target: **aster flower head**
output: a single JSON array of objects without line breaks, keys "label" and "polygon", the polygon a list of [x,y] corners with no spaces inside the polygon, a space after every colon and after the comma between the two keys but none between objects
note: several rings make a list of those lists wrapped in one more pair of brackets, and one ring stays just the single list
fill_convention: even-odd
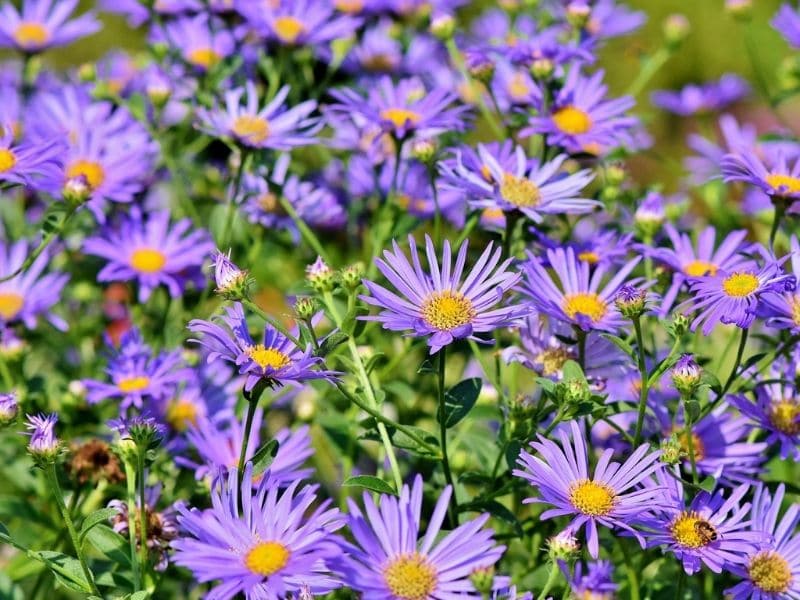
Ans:
[{"label": "aster flower head", "polygon": [[538,496],[528,498],[523,502],[548,504],[554,506],[541,514],[541,519],[569,515],[574,517],[568,528],[576,532],[586,525],[587,532],[587,547],[591,556],[596,559],[599,549],[598,526],[623,529],[638,539],[644,547],[644,542],[639,533],[631,528],[629,522],[650,509],[660,498],[661,490],[655,487],[641,489],[638,485],[662,468],[658,460],[660,452],[651,452],[647,444],[640,445],[622,464],[611,461],[614,451],[611,447],[603,452],[591,477],[589,472],[586,442],[577,423],[573,419],[569,428],[571,437],[562,429],[559,434],[562,447],[541,436],[529,445],[537,452],[535,456],[522,449],[517,464],[522,468],[513,470],[513,474],[526,480],[540,492]]},{"label": "aster flower head", "polygon": [[[481,598],[468,576],[475,570],[491,567],[499,560],[506,547],[494,544],[492,530],[483,528],[490,515],[485,514],[456,528],[442,537],[441,527],[445,517],[452,490],[448,485],[438,498],[423,538],[419,540],[423,490],[422,478],[417,474],[411,488],[404,484],[399,497],[381,495],[377,504],[368,492],[363,495],[364,512],[349,498],[349,524],[355,543],[346,545],[337,565],[345,584],[367,597],[384,598],[388,600],[443,598],[457,595],[476,599]],[[495,578],[495,586],[502,587],[508,583],[504,578]]]},{"label": "aster flower head", "polygon": [[578,214],[592,211],[600,202],[581,197],[580,193],[594,177],[589,169],[570,174],[559,171],[567,156],[560,155],[547,162],[532,161],[527,158],[524,149],[518,145],[514,150],[514,163],[504,165],[496,159],[490,149],[479,144],[477,150],[480,167],[477,171],[474,162],[470,165],[463,162],[459,152],[456,157],[456,166],[450,170],[445,163],[442,167],[450,186],[467,192],[472,198],[469,203],[476,208],[500,209],[505,212],[519,211],[536,222],[541,222],[543,214]]},{"label": "aster flower head", "polygon": [[58,420],[58,415],[55,413],[47,415],[42,414],[36,415],[28,415],[26,418],[26,427],[30,432],[26,434],[30,436],[28,447],[28,451],[33,457],[38,464],[52,463],[61,451],[61,443],[55,434],[55,426]]},{"label": "aster flower head", "polygon": [[736,152],[726,155],[722,160],[721,166],[724,180],[728,182],[733,181],[742,181],[757,187],[773,199],[783,200],[790,203],[800,198],[800,158],[796,158],[793,165],[784,152],[777,152],[765,162],[755,151],[743,148]]},{"label": "aster flower head", "polygon": [[771,24],[784,38],[793,48],[800,48],[800,11],[795,7],[788,3],[783,3],[771,22]]},{"label": "aster flower head", "polygon": [[145,450],[151,449],[157,447],[166,434],[166,427],[147,411],[128,417],[123,417],[109,421],[108,424],[109,428],[116,432],[121,440],[131,440],[138,447]]},{"label": "aster flower head", "polygon": [[237,484],[238,474],[236,469],[231,469],[225,482],[212,490],[212,508],[202,511],[195,508],[178,507],[181,536],[170,544],[175,551],[173,562],[192,571],[196,579],[202,583],[217,582],[211,593],[220,600],[231,600],[240,592],[250,599],[262,598],[272,600],[303,592],[305,588],[313,594],[324,594],[340,586],[330,571],[331,561],[342,553],[335,533],[344,523],[338,510],[329,508],[330,500],[317,504],[316,486],[301,486],[297,480],[282,491],[267,476],[253,489],[252,465],[248,463],[240,488]]},{"label": "aster flower head", "polygon": [[[767,325],[783,329],[789,329],[793,334],[800,333],[800,287],[796,286],[794,290],[787,290],[782,293],[769,292],[763,295],[764,312],[767,317]],[[790,239],[790,257],[791,272],[800,284],[800,242],[795,234]]]},{"label": "aster flower head", "polygon": [[0,427],[6,426],[14,421],[19,413],[19,406],[16,394],[12,392],[13,393],[4,393],[0,394]]},{"label": "aster flower head", "polygon": [[794,460],[800,460],[800,396],[795,386],[788,383],[775,382],[756,385],[754,402],[741,395],[733,396],[731,402],[742,414],[761,429],[767,433],[766,443],[770,445],[780,444],[780,457],[785,460],[791,456]]},{"label": "aster flower head", "polygon": [[195,16],[186,16],[171,21],[162,29],[156,29],[153,34],[154,40],[167,42],[170,46],[174,46],[186,62],[199,72],[206,72],[214,68],[223,60],[232,54],[235,48],[235,41],[228,29],[223,23],[203,13],[199,13]]},{"label": "aster flower head", "polygon": [[576,598],[591,600],[614,600],[619,586],[613,581],[613,564],[606,560],[599,560],[584,564],[581,560],[575,564],[574,572],[570,574],[568,569],[562,563],[562,570],[572,592]]},{"label": "aster flower head", "polygon": [[36,189],[40,187],[42,181],[53,181],[59,178],[61,164],[60,160],[64,150],[64,143],[57,139],[19,142],[15,142],[14,128],[11,124],[0,122],[0,182],[6,182],[23,185]]},{"label": "aster flower head", "polygon": [[456,340],[466,338],[480,341],[476,334],[487,333],[512,324],[526,311],[525,307],[512,305],[495,308],[502,301],[505,294],[519,281],[520,274],[508,270],[512,262],[510,258],[500,263],[501,249],[489,244],[462,282],[467,259],[468,241],[464,241],[459,250],[454,265],[449,241],[445,241],[440,268],[432,240],[426,235],[426,250],[429,272],[423,271],[414,238],[409,235],[410,263],[394,240],[393,251],[385,250],[382,259],[375,259],[378,268],[400,295],[372,281],[365,280],[364,284],[370,294],[359,296],[367,304],[381,308],[381,314],[362,318],[382,323],[384,328],[394,331],[408,331],[408,335],[428,337],[431,354]]},{"label": "aster flower head", "polygon": [[160,285],[165,285],[171,296],[176,298],[182,295],[190,282],[200,289],[206,283],[201,270],[204,262],[214,249],[209,234],[201,229],[191,230],[192,224],[191,219],[183,219],[171,224],[169,211],[154,212],[145,217],[137,208],[115,225],[107,226],[97,235],[87,238],[84,242],[84,252],[103,258],[108,262],[98,275],[98,281],[137,281],[139,285],[139,302],[146,302],[154,289]]},{"label": "aster flower head", "polygon": [[249,297],[252,281],[248,271],[242,270],[230,260],[230,252],[224,255],[221,251],[216,251],[213,256],[214,270],[214,278],[216,285],[216,292],[223,297],[227,299],[238,300]]},{"label": "aster flower head", "polygon": [[695,360],[693,355],[689,354],[683,354],[674,365],[671,372],[672,382],[676,389],[684,395],[690,395],[697,389],[701,382],[702,373],[702,369]]},{"label": "aster flower head", "polygon": [[[626,321],[615,305],[614,298],[640,260],[639,256],[619,268],[613,278],[600,287],[608,270],[608,266],[598,265],[593,271],[588,263],[578,260],[572,247],[547,250],[546,258],[553,271],[553,276],[549,273],[544,262],[530,254],[524,266],[525,279],[521,289],[537,310],[560,321],[577,326],[585,331],[598,330],[614,332],[625,326]],[[631,280],[627,283],[635,284],[638,280]]]},{"label": "aster flower head", "polygon": [[747,96],[750,91],[749,85],[738,75],[728,73],[723,75],[718,81],[714,81],[701,85],[688,85],[679,91],[675,92],[663,90],[654,92],[651,97],[653,104],[663,109],[678,115],[687,116],[699,113],[718,111]]},{"label": "aster flower head", "polygon": [[86,13],[72,20],[68,20],[78,4],[78,0],[23,0],[21,12],[16,9],[13,3],[5,2],[0,8],[0,47],[13,48],[27,54],[34,54],[53,47],[64,46],[78,39],[96,33],[101,26],[92,13]]},{"label": "aster flower head", "polygon": [[202,338],[193,341],[208,349],[208,363],[218,360],[236,365],[240,374],[245,376],[244,389],[249,393],[260,380],[271,386],[290,384],[298,384],[315,379],[333,380],[335,373],[317,368],[323,365],[323,359],[312,354],[312,349],[310,344],[304,349],[297,347],[294,342],[267,323],[263,331],[263,341],[257,344],[249,333],[242,305],[235,303],[225,309],[226,314],[217,318],[223,325],[208,321],[196,319],[189,322],[189,331],[202,334]]},{"label": "aster flower head", "polygon": [[316,107],[316,101],[308,100],[288,109],[284,103],[291,89],[287,86],[282,87],[271,101],[261,108],[258,90],[252,81],[248,81],[244,88],[235,88],[225,93],[225,106],[210,110],[202,109],[198,111],[201,128],[211,135],[229,137],[250,148],[266,148],[278,150],[286,150],[314,142],[314,135],[322,125],[320,120],[308,117]]}]

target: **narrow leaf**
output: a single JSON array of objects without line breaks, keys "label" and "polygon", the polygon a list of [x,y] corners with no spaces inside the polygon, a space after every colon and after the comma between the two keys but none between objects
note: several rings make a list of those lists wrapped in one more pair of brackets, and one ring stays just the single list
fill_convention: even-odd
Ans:
[{"label": "narrow leaf", "polygon": [[445,426],[449,428],[453,427],[465,417],[476,403],[482,387],[482,380],[476,377],[464,380],[460,382],[445,392]]},{"label": "narrow leaf", "polygon": [[258,475],[265,471],[272,463],[279,449],[279,441],[272,439],[260,447],[252,459],[253,467],[253,476]]},{"label": "narrow leaf", "polygon": [[90,530],[97,525],[101,523],[105,523],[118,514],[119,510],[112,508],[103,508],[93,512],[84,519],[79,536],[79,541],[82,542]]},{"label": "narrow leaf", "polygon": [[343,486],[352,487],[362,487],[371,491],[386,494],[397,495],[397,493],[392,486],[383,480],[374,476],[361,475],[350,477],[343,482]]}]

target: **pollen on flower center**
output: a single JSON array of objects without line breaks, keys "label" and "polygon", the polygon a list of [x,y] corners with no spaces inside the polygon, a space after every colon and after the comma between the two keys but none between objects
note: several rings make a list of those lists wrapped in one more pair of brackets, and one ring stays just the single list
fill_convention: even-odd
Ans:
[{"label": "pollen on flower center", "polygon": [[794,194],[800,193],[800,178],[782,174],[770,174],[766,176],[767,183],[775,190],[779,192],[786,193],[786,192]]},{"label": "pollen on flower center", "polygon": [[794,324],[800,327],[800,295],[794,295],[790,300],[791,314]]},{"label": "pollen on flower center", "polygon": [[558,347],[545,350],[536,356],[536,362],[542,364],[542,374],[546,376],[554,375],[560,371],[566,361],[572,358],[568,350],[562,347]]},{"label": "pollen on flower center", "polygon": [[597,264],[600,260],[599,254],[593,251],[583,251],[578,254],[577,258],[582,261],[591,264]]},{"label": "pollen on flower center", "polygon": [[270,134],[270,128],[267,120],[254,115],[241,115],[235,119],[232,126],[232,130],[234,134],[251,142],[256,143],[262,142],[268,138]]},{"label": "pollen on flower center", "polygon": [[382,120],[391,122],[394,126],[399,128],[408,125],[408,124],[415,125],[420,122],[421,116],[418,112],[403,108],[388,108],[381,111],[380,116]]},{"label": "pollen on flower center", "polygon": [[367,70],[373,72],[383,72],[392,70],[395,64],[395,62],[390,54],[384,53],[376,53],[362,60],[362,66]]},{"label": "pollen on flower center", "polygon": [[14,167],[17,163],[17,159],[14,153],[9,149],[4,148],[0,148],[0,173],[8,171]]},{"label": "pollen on flower center", "polygon": [[680,545],[689,548],[698,548],[703,547],[709,544],[713,541],[705,531],[715,532],[713,526],[695,512],[682,511],[673,521],[670,525],[670,531],[674,540]]},{"label": "pollen on flower center", "polygon": [[102,184],[105,179],[105,172],[102,166],[97,162],[86,160],[77,160],[70,164],[66,170],[66,175],[67,179],[73,179],[79,177],[84,177],[91,190],[95,190]]},{"label": "pollen on flower center", "polygon": [[515,206],[527,208],[539,205],[541,200],[541,193],[539,189],[533,182],[526,178],[517,177],[509,173],[504,173],[502,181],[500,185],[500,194],[505,201]]},{"label": "pollen on flower center", "polygon": [[183,432],[191,425],[196,425],[198,418],[198,406],[191,401],[179,398],[170,404],[167,410],[166,419],[171,426],[178,432]]},{"label": "pollen on flower center", "polygon": [[606,315],[608,308],[606,303],[595,293],[577,293],[565,295],[563,309],[569,318],[573,319],[579,314],[583,315],[591,319],[592,322],[598,322]]},{"label": "pollen on flower center", "polygon": [[145,376],[135,376],[121,379],[117,384],[119,390],[124,393],[130,393],[142,391],[148,387],[150,383],[150,379]]},{"label": "pollen on flower center", "polygon": [[33,48],[42,46],[50,40],[51,35],[49,31],[43,24],[37,22],[30,21],[20,23],[13,35],[16,42],[21,46],[25,48]]},{"label": "pollen on flower center", "polygon": [[362,11],[364,7],[364,0],[334,0],[334,4],[335,8],[342,12],[354,14]]},{"label": "pollen on flower center", "polygon": [[24,298],[22,295],[15,292],[0,292],[0,318],[7,321],[11,320],[19,314],[24,304]]},{"label": "pollen on flower center", "polygon": [[752,583],[762,591],[769,593],[783,593],[788,590],[792,582],[792,574],[788,562],[781,555],[774,551],[762,551],[752,558],[748,567],[748,573]]},{"label": "pollen on flower center", "polygon": [[600,516],[608,514],[613,508],[615,495],[612,489],[606,484],[588,480],[583,480],[573,484],[569,496],[571,502],[575,508],[586,515],[595,516]]},{"label": "pollen on flower center", "polygon": [[512,77],[507,87],[508,94],[515,100],[525,100],[530,93],[530,89],[522,73],[515,73]]},{"label": "pollen on flower center", "polygon": [[251,347],[247,352],[248,356],[263,369],[269,368],[276,370],[283,368],[291,363],[290,357],[284,353],[274,348],[267,348],[261,343]]},{"label": "pollen on flower center", "polygon": [[133,269],[142,273],[150,274],[160,272],[164,267],[167,261],[167,258],[164,253],[158,250],[150,248],[139,248],[134,250],[131,256],[130,263]]},{"label": "pollen on flower center", "polygon": [[436,329],[443,331],[450,331],[472,322],[476,316],[476,312],[470,300],[461,293],[447,290],[431,293],[422,304],[420,311],[422,317],[427,324]]},{"label": "pollen on flower center", "polygon": [[248,551],[244,559],[245,565],[251,572],[268,577],[279,571],[287,565],[291,554],[290,550],[280,542],[270,541],[259,543]]},{"label": "pollen on flower center", "polygon": [[684,273],[691,277],[700,277],[709,275],[711,276],[716,275],[718,268],[716,264],[701,260],[693,260],[684,266]]},{"label": "pollen on flower center", "polygon": [[301,20],[291,16],[282,16],[274,19],[272,26],[275,34],[282,42],[289,44],[295,43],[300,35],[305,31],[305,26]]},{"label": "pollen on flower center", "polygon": [[425,558],[416,553],[399,556],[390,561],[383,569],[384,580],[391,593],[400,600],[427,600],[436,588],[437,582],[437,574],[435,568]]},{"label": "pollen on flower center", "polygon": [[786,398],[771,404],[768,409],[768,417],[771,424],[779,431],[785,434],[793,436],[800,433],[800,404],[790,398]]},{"label": "pollen on flower center", "polygon": [[728,296],[735,297],[746,297],[755,291],[759,285],[759,280],[755,275],[748,273],[738,272],[729,276],[723,280],[722,285],[724,291]]},{"label": "pollen on flower center", "polygon": [[203,69],[207,70],[213,67],[220,61],[221,57],[212,47],[202,47],[191,50],[188,54],[187,60],[192,64]]},{"label": "pollen on flower center", "polygon": [[573,106],[567,106],[556,111],[552,116],[553,122],[559,130],[570,135],[577,135],[586,133],[592,128],[592,120],[588,113],[580,109]]},{"label": "pollen on flower center", "polygon": [[[705,447],[701,439],[696,433],[691,432],[692,450],[694,455],[695,461],[699,461],[705,459]],[[689,447],[689,435],[686,431],[678,433],[678,439],[682,452],[686,455],[688,461],[690,456]]]}]

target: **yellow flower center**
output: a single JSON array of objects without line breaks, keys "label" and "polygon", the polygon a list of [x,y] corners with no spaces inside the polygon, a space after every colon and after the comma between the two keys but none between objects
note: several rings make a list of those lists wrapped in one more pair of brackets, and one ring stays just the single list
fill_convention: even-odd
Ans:
[{"label": "yellow flower center", "polygon": [[722,286],[724,291],[728,296],[735,297],[746,297],[755,291],[759,285],[759,280],[755,275],[748,273],[735,273],[723,280]]},{"label": "yellow flower center", "polygon": [[567,106],[555,112],[552,116],[553,122],[559,130],[570,135],[577,135],[586,133],[592,128],[592,120],[588,113],[580,109],[573,106]]},{"label": "yellow flower center", "polygon": [[[703,442],[696,433],[692,432],[691,435],[692,449],[694,454],[695,462],[705,459],[705,448]],[[678,434],[678,440],[681,450],[686,456],[688,461],[690,460],[689,449],[689,434],[685,431],[680,431]]]},{"label": "yellow flower center", "polygon": [[558,373],[562,368],[565,362],[571,358],[572,358],[569,352],[563,348],[559,347],[545,350],[536,356],[536,362],[542,364],[543,372],[542,370],[543,375],[548,376]]},{"label": "yellow flower center", "polygon": [[66,170],[66,175],[69,180],[80,176],[84,177],[91,190],[96,190],[103,182],[105,178],[105,173],[103,167],[97,162],[86,160],[77,160],[70,164]]},{"label": "yellow flower center", "polygon": [[700,277],[708,275],[712,276],[717,274],[718,268],[716,264],[701,260],[693,260],[684,266],[684,273],[691,277]]},{"label": "yellow flower center", "polygon": [[799,294],[792,297],[789,302],[791,310],[791,317],[795,325],[800,326],[800,294]]},{"label": "yellow flower center", "polygon": [[116,384],[119,390],[124,393],[130,393],[142,391],[148,387],[150,382],[149,377],[143,376],[135,376],[133,377],[123,378]]},{"label": "yellow flower center", "polygon": [[800,405],[793,399],[786,398],[771,404],[768,409],[768,417],[771,424],[779,431],[788,435],[797,435],[800,431]]},{"label": "yellow flower center", "polygon": [[253,573],[269,577],[284,568],[288,563],[291,553],[289,549],[280,542],[271,541],[269,542],[261,542],[248,551],[244,559],[245,566]]},{"label": "yellow flower center", "polygon": [[16,292],[0,292],[0,318],[7,321],[14,319],[21,310],[24,304],[24,297]]},{"label": "yellow flower center", "polygon": [[608,310],[607,305],[596,293],[576,293],[566,295],[564,299],[563,309],[569,318],[575,319],[578,314],[583,315],[595,323],[601,320],[606,314]]},{"label": "yellow flower center", "polygon": [[173,429],[179,432],[183,432],[191,425],[197,425],[198,411],[197,405],[190,401],[179,398],[169,405],[166,415],[166,419]]},{"label": "yellow flower center", "polygon": [[585,515],[596,516],[606,515],[613,509],[615,496],[613,490],[606,484],[588,480],[583,480],[573,484],[569,496],[570,500],[574,507]]},{"label": "yellow flower center", "polygon": [[596,264],[600,261],[600,257],[598,253],[593,251],[583,251],[578,254],[578,259],[584,262],[591,264]]},{"label": "yellow flower center", "polygon": [[283,42],[287,44],[294,44],[298,38],[305,30],[305,25],[297,18],[290,16],[283,16],[276,18],[273,22],[273,30],[276,36]]},{"label": "yellow flower center", "polygon": [[509,203],[515,206],[528,208],[537,206],[541,200],[541,194],[539,189],[533,182],[526,178],[517,177],[509,173],[504,173],[502,182],[500,185],[500,193],[502,198]]},{"label": "yellow flower center", "polygon": [[130,261],[131,267],[137,271],[148,274],[160,272],[164,267],[167,261],[166,255],[162,252],[158,250],[150,248],[138,248],[132,253]]},{"label": "yellow flower center", "polygon": [[399,556],[390,561],[383,569],[384,580],[392,595],[400,600],[427,600],[437,587],[437,574],[435,568],[425,558],[416,553]]},{"label": "yellow flower center", "polygon": [[269,367],[275,370],[281,369],[291,363],[291,358],[279,350],[272,348],[267,348],[261,343],[251,347],[247,352],[248,356],[261,367],[265,369]]},{"label": "yellow flower center", "polygon": [[709,522],[701,517],[695,512],[691,512],[683,511],[670,525],[670,531],[674,540],[680,545],[687,548],[698,548],[703,547],[711,543],[714,539],[716,535],[716,530]]},{"label": "yellow flower center", "polygon": [[421,119],[421,115],[414,111],[403,108],[387,108],[380,112],[380,119],[391,122],[394,126],[398,128],[406,126],[407,124],[414,125],[418,123]]},{"label": "yellow flower center", "polygon": [[253,143],[261,143],[269,137],[270,133],[270,128],[267,120],[253,115],[242,115],[236,118],[232,126],[234,134]]},{"label": "yellow flower center", "polygon": [[508,93],[511,98],[516,101],[521,101],[526,99],[530,93],[530,89],[523,74],[521,73],[515,73],[509,82],[507,88]]},{"label": "yellow flower center", "polygon": [[258,197],[257,201],[260,208],[266,212],[279,214],[283,214],[283,210],[279,203],[278,197],[275,194],[268,192]]},{"label": "yellow flower center", "polygon": [[207,70],[218,64],[221,59],[220,54],[210,47],[202,47],[191,50],[188,54],[187,59],[194,66]]},{"label": "yellow flower center", "polygon": [[482,163],[480,170],[481,175],[487,182],[492,183],[494,179],[490,169],[488,165]]},{"label": "yellow flower center", "polygon": [[431,293],[424,301],[421,307],[421,315],[425,322],[432,327],[441,331],[450,331],[472,322],[476,316],[476,312],[470,300],[461,293],[447,290]]},{"label": "yellow flower center", "polygon": [[378,72],[390,71],[394,66],[394,61],[391,55],[383,53],[377,53],[366,58],[362,61],[362,65],[367,71]]},{"label": "yellow flower center", "polygon": [[483,219],[492,220],[501,220],[504,216],[504,212],[499,208],[486,208],[482,211],[481,215]]},{"label": "yellow flower center", "polygon": [[782,174],[770,174],[766,176],[767,183],[776,191],[788,192],[789,193],[796,194],[800,193],[800,178]]},{"label": "yellow flower center", "polygon": [[748,573],[751,580],[754,585],[764,592],[771,593],[784,593],[788,591],[792,582],[793,577],[788,562],[781,555],[774,551],[762,551],[752,558],[748,567]]},{"label": "yellow flower center", "polygon": [[0,173],[8,171],[14,167],[17,163],[17,159],[14,153],[10,149],[4,148],[0,148]]},{"label": "yellow flower center", "polygon": [[362,11],[364,7],[364,0],[334,0],[334,5],[339,11],[347,13],[354,14],[358,13]]},{"label": "yellow flower center", "polygon": [[30,21],[20,23],[14,33],[14,39],[22,48],[31,48],[40,47],[47,43],[50,39],[51,35],[49,31],[43,24],[37,22]]}]

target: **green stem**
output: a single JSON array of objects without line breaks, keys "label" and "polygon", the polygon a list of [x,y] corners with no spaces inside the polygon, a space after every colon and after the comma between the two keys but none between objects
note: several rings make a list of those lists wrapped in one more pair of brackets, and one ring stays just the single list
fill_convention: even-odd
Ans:
[{"label": "green stem", "polygon": [[539,596],[538,595],[538,600],[545,600],[548,594],[555,584],[558,579],[560,575],[560,570],[555,560],[551,561],[550,571],[546,582]]},{"label": "green stem", "polygon": [[699,482],[696,461],[696,455],[694,446],[693,433],[692,429],[693,425],[690,413],[689,412],[688,403],[691,399],[691,397],[682,398],[684,407],[685,428],[685,432],[687,443],[687,447],[691,466],[692,480],[696,486]]},{"label": "green stem", "polygon": [[303,348],[303,345],[298,338],[293,335],[288,329],[268,314],[251,300],[247,299],[243,299],[241,302],[250,310],[258,315],[273,327],[295,344],[298,348]]},{"label": "green stem", "polygon": [[[145,495],[145,476],[144,472],[145,456],[146,448],[138,448],[137,457],[137,481],[139,493],[140,541],[141,540],[139,547],[140,555],[140,561],[143,580],[148,567],[147,525],[147,507]],[[129,520],[136,517],[129,515]]]},{"label": "green stem", "polygon": [[248,399],[247,413],[245,423],[245,427],[240,450],[238,465],[238,478],[239,486],[241,486],[244,472],[248,444],[251,432],[253,422],[260,394],[259,397],[252,397]]},{"label": "green stem", "polygon": [[283,195],[279,195],[279,202],[284,211],[289,215],[303,238],[319,257],[321,257],[326,263],[330,263],[330,258],[316,235],[308,226],[298,214],[292,205]]},{"label": "green stem", "polygon": [[640,600],[640,584],[638,578],[638,570],[633,563],[633,561],[624,539],[618,538],[617,539],[626,567],[626,574],[628,578],[630,593],[630,600]]},{"label": "green stem", "polygon": [[83,572],[86,579],[94,595],[102,597],[95,583],[93,575],[89,568],[82,550],[80,541],[71,516],[64,501],[62,492],[59,484],[55,467],[55,463],[50,463],[45,470],[52,491],[61,514],[66,526]]},{"label": "green stem", "polygon": [[638,368],[641,380],[639,402],[636,426],[634,436],[633,448],[636,449],[640,445],[642,431],[647,404],[647,400],[650,382],[648,376],[647,371],[643,337],[640,317],[636,316],[633,320],[637,343],[638,357]]},{"label": "green stem", "polygon": [[686,575],[685,571],[681,565],[679,565],[679,570],[676,594],[675,596],[676,600],[683,600],[686,581]]},{"label": "green stem", "polygon": [[459,509],[455,486],[449,462],[447,446],[446,402],[445,385],[446,359],[446,345],[438,351],[438,418],[440,426],[440,444],[442,456],[442,464],[446,481],[452,490],[450,505],[448,511],[451,527],[454,528],[458,526],[458,517]]},{"label": "green stem", "polygon": [[429,179],[435,206],[434,225],[434,238],[437,246],[441,246],[442,240],[442,216],[438,193],[438,189],[436,185],[436,181],[435,170],[432,166],[428,166],[428,171]]},{"label": "green stem", "polygon": [[14,386],[13,378],[9,369],[5,356],[0,353],[0,376],[2,376],[3,384],[7,392],[11,392]]},{"label": "green stem", "polygon": [[575,331],[578,339],[578,362],[582,370],[585,374],[586,364],[586,340],[587,336],[584,330],[576,327]]},{"label": "green stem", "polygon": [[707,404],[701,412],[698,418],[699,421],[713,410],[724,397],[730,389],[737,377],[738,371],[742,360],[745,347],[747,342],[749,330],[742,327],[740,340],[735,361],[732,369],[722,389],[715,399]]},{"label": "green stem", "polygon": [[142,580],[140,575],[139,560],[136,545],[137,544],[136,537],[137,525],[135,517],[136,495],[136,468],[128,459],[124,460],[126,476],[127,490],[128,524],[129,542],[134,584],[134,591],[138,591],[142,589]]},{"label": "green stem", "polygon": [[225,250],[229,245],[235,213],[236,202],[240,193],[243,176],[246,169],[246,164],[249,162],[250,154],[248,149],[241,149],[240,160],[235,177],[233,191],[227,202],[225,225],[221,239],[220,249]]},{"label": "green stem", "polygon": [[774,242],[782,219],[786,211],[787,203],[781,198],[780,198],[773,201],[774,207],[774,215],[769,238],[769,248],[774,251]]},{"label": "green stem", "polygon": [[648,58],[638,73],[636,78],[627,89],[626,95],[636,97],[641,93],[652,78],[655,75],[671,56],[671,52],[666,46],[662,46],[652,55]]}]

